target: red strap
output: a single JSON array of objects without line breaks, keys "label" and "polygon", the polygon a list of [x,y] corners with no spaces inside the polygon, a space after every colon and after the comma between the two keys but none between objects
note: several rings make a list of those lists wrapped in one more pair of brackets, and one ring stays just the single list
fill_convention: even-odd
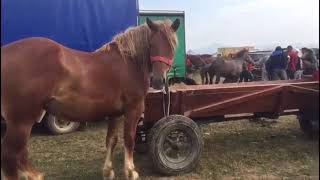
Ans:
[{"label": "red strap", "polygon": [[173,62],[173,59],[171,58],[169,58],[161,56],[152,56],[150,57],[152,62],[156,62],[156,61],[165,63],[166,64],[170,66],[172,66]]}]

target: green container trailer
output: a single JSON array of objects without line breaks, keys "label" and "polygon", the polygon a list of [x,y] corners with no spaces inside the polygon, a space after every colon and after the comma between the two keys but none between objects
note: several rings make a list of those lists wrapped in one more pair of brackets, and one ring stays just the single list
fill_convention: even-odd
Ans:
[{"label": "green container trailer", "polygon": [[186,53],[185,48],[186,50],[185,39],[185,19],[184,12],[182,11],[140,11],[138,21],[139,25],[145,23],[147,17],[152,20],[162,20],[169,19],[173,22],[175,19],[179,18],[180,20],[180,25],[177,32],[177,35],[179,43],[175,53],[174,62],[172,69],[168,74],[168,77],[171,82],[175,78],[175,82],[180,81],[184,81],[184,80],[186,76],[186,67],[185,63]]}]

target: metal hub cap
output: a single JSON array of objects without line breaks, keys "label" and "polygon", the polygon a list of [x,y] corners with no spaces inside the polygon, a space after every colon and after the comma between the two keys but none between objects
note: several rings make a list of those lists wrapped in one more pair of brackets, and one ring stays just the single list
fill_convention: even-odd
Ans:
[{"label": "metal hub cap", "polygon": [[58,128],[62,130],[69,129],[69,126],[72,125],[72,122],[64,120],[65,119],[55,117],[54,119],[54,123],[56,126]]},{"label": "metal hub cap", "polygon": [[162,147],[162,154],[165,159],[173,163],[178,163],[182,162],[190,155],[192,151],[191,152],[192,141],[188,134],[183,131],[179,130],[175,130],[170,132],[169,132],[165,139],[164,139]]}]

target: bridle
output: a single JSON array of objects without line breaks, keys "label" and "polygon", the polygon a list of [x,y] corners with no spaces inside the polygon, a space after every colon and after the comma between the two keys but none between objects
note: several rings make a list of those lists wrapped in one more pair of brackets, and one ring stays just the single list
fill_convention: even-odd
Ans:
[{"label": "bridle", "polygon": [[152,56],[150,58],[152,63],[153,62],[161,62],[166,64],[170,66],[171,67],[173,63],[173,58],[170,58],[162,56]]},{"label": "bridle", "polygon": [[[163,112],[165,117],[169,116],[170,112],[170,94],[169,84],[167,78],[166,79],[164,89],[162,89],[163,96],[162,100],[163,104]],[[172,67],[173,63],[173,58],[169,58],[161,56],[150,56],[151,62],[161,62],[166,64]]]}]

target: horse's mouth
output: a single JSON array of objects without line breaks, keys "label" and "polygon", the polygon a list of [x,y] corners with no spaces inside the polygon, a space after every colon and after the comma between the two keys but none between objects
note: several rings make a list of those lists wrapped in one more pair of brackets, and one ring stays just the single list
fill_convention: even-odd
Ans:
[{"label": "horse's mouth", "polygon": [[162,78],[153,78],[152,81],[152,87],[157,90],[163,90],[164,88],[164,79]]}]

